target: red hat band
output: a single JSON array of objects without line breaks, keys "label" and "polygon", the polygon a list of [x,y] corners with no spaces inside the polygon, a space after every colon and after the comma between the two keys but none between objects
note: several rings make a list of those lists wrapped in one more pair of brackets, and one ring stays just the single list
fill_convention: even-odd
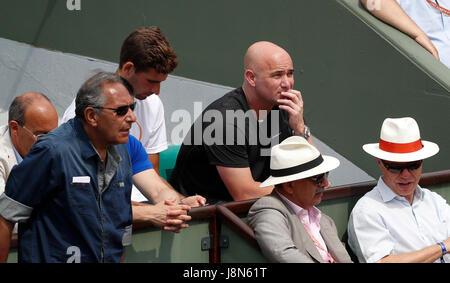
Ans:
[{"label": "red hat band", "polygon": [[384,151],[386,151],[392,153],[410,153],[415,152],[423,148],[423,145],[420,138],[419,140],[409,143],[393,143],[385,141],[381,139],[380,138],[379,144],[379,148]]}]

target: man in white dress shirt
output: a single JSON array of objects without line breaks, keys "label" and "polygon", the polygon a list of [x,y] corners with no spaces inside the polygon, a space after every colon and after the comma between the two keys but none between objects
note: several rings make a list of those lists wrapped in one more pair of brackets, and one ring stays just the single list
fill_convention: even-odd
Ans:
[{"label": "man in white dress shirt", "polygon": [[352,210],[348,225],[349,244],[360,262],[450,262],[450,257],[447,253],[450,246],[450,208],[445,199],[433,192],[418,185],[421,176],[423,160],[434,155],[439,151],[439,147],[434,143],[422,140],[417,122],[412,117],[391,119],[387,118],[382,125],[379,143],[366,144],[362,147],[366,152],[375,157],[382,172],[376,187],[361,198]]}]

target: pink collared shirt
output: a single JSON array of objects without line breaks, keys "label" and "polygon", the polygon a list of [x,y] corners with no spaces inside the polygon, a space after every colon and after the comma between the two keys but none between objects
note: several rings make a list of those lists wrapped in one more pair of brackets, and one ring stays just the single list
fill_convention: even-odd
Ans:
[{"label": "pink collared shirt", "polygon": [[[299,206],[294,203],[281,194],[277,192],[289,205],[293,210],[296,214],[299,219],[304,226],[315,239],[316,240],[312,239],[324,261],[324,262],[329,263],[333,262],[334,260],[329,254],[325,243],[320,233],[320,224],[321,214],[320,210],[313,206],[313,207],[308,210],[306,210]],[[318,247],[319,244],[322,248]]]}]

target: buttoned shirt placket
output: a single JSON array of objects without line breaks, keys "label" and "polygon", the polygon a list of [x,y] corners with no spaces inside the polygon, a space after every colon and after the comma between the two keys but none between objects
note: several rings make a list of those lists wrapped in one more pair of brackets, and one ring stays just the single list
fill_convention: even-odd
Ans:
[{"label": "buttoned shirt placket", "polygon": [[101,200],[103,192],[108,188],[110,182],[115,174],[121,159],[120,155],[114,150],[110,147],[107,151],[107,159],[106,166],[97,151],[97,159],[98,171],[97,175],[98,183],[98,191],[97,204],[99,209],[101,221],[102,238],[101,253],[101,262],[104,262],[104,251],[105,247],[104,238],[104,222],[106,221],[104,218],[101,204]]}]

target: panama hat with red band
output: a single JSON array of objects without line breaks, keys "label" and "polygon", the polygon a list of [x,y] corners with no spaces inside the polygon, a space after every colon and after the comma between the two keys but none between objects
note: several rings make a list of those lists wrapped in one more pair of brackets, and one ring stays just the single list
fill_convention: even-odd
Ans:
[{"label": "panama hat with red band", "polygon": [[367,144],[363,146],[364,151],[371,155],[383,160],[397,162],[410,162],[424,159],[432,156],[438,153],[439,149],[438,145],[432,142],[422,140],[417,122],[413,118],[407,117],[405,118],[388,118],[384,120],[381,130],[379,143]]}]

